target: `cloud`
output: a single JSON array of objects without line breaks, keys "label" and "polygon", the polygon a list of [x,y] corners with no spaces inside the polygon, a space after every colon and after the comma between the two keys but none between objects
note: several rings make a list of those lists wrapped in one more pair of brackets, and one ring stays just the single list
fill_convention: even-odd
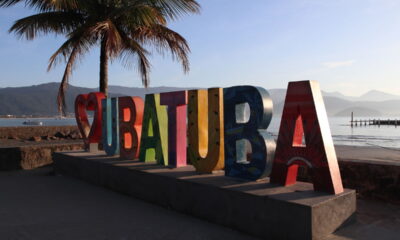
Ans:
[{"label": "cloud", "polygon": [[327,62],[321,63],[322,66],[333,69],[334,68],[349,66],[352,66],[355,61],[356,60],[349,60],[345,61],[341,61],[331,62]]}]

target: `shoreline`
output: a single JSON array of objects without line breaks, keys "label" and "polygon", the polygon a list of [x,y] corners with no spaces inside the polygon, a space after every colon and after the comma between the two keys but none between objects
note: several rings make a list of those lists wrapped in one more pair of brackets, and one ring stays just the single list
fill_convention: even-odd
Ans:
[{"label": "shoreline", "polygon": [[58,120],[67,119],[75,119],[75,117],[74,116],[68,117],[59,118],[59,116],[55,116],[51,117],[52,116],[40,117],[34,117],[28,116],[30,117],[0,117],[0,120],[5,119],[54,119]]}]

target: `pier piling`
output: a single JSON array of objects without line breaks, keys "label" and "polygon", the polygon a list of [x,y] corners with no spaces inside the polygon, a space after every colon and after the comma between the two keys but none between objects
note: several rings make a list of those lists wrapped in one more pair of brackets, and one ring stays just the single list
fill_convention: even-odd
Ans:
[{"label": "pier piling", "polygon": [[382,125],[392,125],[396,127],[397,128],[399,121],[396,119],[389,119],[385,120],[377,119],[354,119],[354,116],[352,111],[351,116],[350,127],[359,126],[367,126],[374,125],[379,127]]}]

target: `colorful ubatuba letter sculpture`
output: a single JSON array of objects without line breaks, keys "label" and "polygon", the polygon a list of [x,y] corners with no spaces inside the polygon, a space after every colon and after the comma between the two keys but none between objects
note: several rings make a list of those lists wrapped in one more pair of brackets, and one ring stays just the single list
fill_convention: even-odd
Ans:
[{"label": "colorful ubatuba letter sculpture", "polygon": [[85,147],[85,149],[88,149],[88,138],[90,131],[91,126],[90,125],[87,114],[86,106],[88,95],[89,94],[81,94],[76,97],[74,106],[75,110],[75,116],[78,128],[81,134],[84,141]]},{"label": "colorful ubatuba letter sculpture", "polygon": [[118,102],[118,98],[107,98],[102,100],[102,109],[103,113],[102,118],[103,123],[102,124],[102,130],[103,148],[107,155],[112,156],[118,154],[120,150],[119,143],[120,145],[119,132],[119,123]]},{"label": "colorful ubatuba letter sculpture", "polygon": [[168,121],[168,165],[174,167],[181,167],[187,165],[187,153],[186,149],[187,143],[187,126],[186,122],[187,116],[187,91],[178,91],[176,92],[172,92],[160,93],[160,105],[167,105]]},{"label": "colorful ubatuba letter sculpture", "polygon": [[[91,93],[78,95],[75,101],[75,115],[78,127],[84,140],[85,148],[87,150],[97,150],[90,147],[93,144],[95,144],[97,149],[97,144],[101,142],[102,138],[102,107],[101,103],[102,99],[105,99],[105,95],[100,92],[93,92]],[[88,120],[87,111],[94,111],[93,117],[93,121],[91,127]]]},{"label": "colorful ubatuba letter sculpture", "polygon": [[212,88],[207,90],[192,90],[188,91],[188,159],[194,166],[197,172],[204,173],[210,173],[213,171],[222,170],[224,167],[224,129],[223,106],[223,88]]},{"label": "colorful ubatuba letter sculpture", "polygon": [[307,166],[311,173],[314,186],[314,190],[337,194],[343,192],[343,188],[338,164],[325,108],[318,82],[314,81],[300,81],[298,82],[290,82],[288,86],[281,122],[277,143],[277,147],[271,175],[271,182],[287,186],[296,183],[297,174],[299,165]]},{"label": "colorful ubatuba letter sculpture", "polygon": [[[275,149],[275,143],[272,137],[266,132],[272,117],[272,113],[273,105],[268,93],[265,89],[259,87],[247,86],[238,86],[224,89],[224,109],[225,135],[225,175],[228,176],[255,180],[267,176],[271,170],[273,158],[273,153]],[[250,115],[247,122],[238,122],[236,118],[236,105],[248,103],[250,110]],[[245,151],[245,144],[236,144],[237,142],[244,139],[250,142],[252,152],[250,155],[250,159],[244,162],[238,156]],[[243,107],[240,111],[244,111]]]},{"label": "colorful ubatuba letter sculpture", "polygon": [[139,159],[144,162],[150,162],[155,161],[159,164],[164,165],[168,165],[168,120],[166,106],[160,106],[160,94],[147,94],[145,98],[145,104],[144,111],[142,132]]},{"label": "colorful ubatuba letter sculpture", "polygon": [[143,100],[139,97],[118,97],[119,109],[119,120],[120,154],[120,159],[134,159],[139,157],[139,153],[141,137],[144,106]]}]

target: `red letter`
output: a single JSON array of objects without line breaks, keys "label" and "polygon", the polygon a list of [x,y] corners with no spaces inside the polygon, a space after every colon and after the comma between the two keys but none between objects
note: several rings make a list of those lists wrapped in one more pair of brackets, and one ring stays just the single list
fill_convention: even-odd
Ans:
[{"label": "red letter", "polygon": [[[301,165],[307,166],[312,174],[314,190],[327,192],[337,194],[343,192],[343,188],[339,169],[325,108],[318,82],[314,81],[289,82],[283,111],[275,156],[271,177],[271,183],[278,183],[286,186],[296,183],[298,166]],[[304,133],[305,145],[302,141]]]},{"label": "red letter", "polygon": [[75,102],[75,116],[77,124],[83,139],[84,140],[85,148],[88,149],[89,143],[88,138],[90,130],[90,123],[89,123],[87,114],[86,109],[86,104],[88,96],[88,94],[81,94],[76,97]]},{"label": "red letter", "polygon": [[177,92],[160,93],[160,105],[167,105],[168,117],[168,154],[169,164],[175,167],[186,166],[187,162],[186,157],[186,145],[187,141],[186,136],[186,131],[187,93],[186,91],[181,91]]},{"label": "red letter", "polygon": [[[102,125],[102,107],[101,103],[102,99],[105,99],[105,95],[100,92],[93,92],[88,95],[84,94],[78,95],[75,101],[75,114],[78,127],[82,135],[85,144],[85,148],[91,150],[98,150],[96,149],[91,149],[90,144],[92,143],[97,144],[101,142],[102,128],[101,123]],[[92,126],[90,126],[87,115],[87,110],[94,111],[94,117],[93,121]]]}]

